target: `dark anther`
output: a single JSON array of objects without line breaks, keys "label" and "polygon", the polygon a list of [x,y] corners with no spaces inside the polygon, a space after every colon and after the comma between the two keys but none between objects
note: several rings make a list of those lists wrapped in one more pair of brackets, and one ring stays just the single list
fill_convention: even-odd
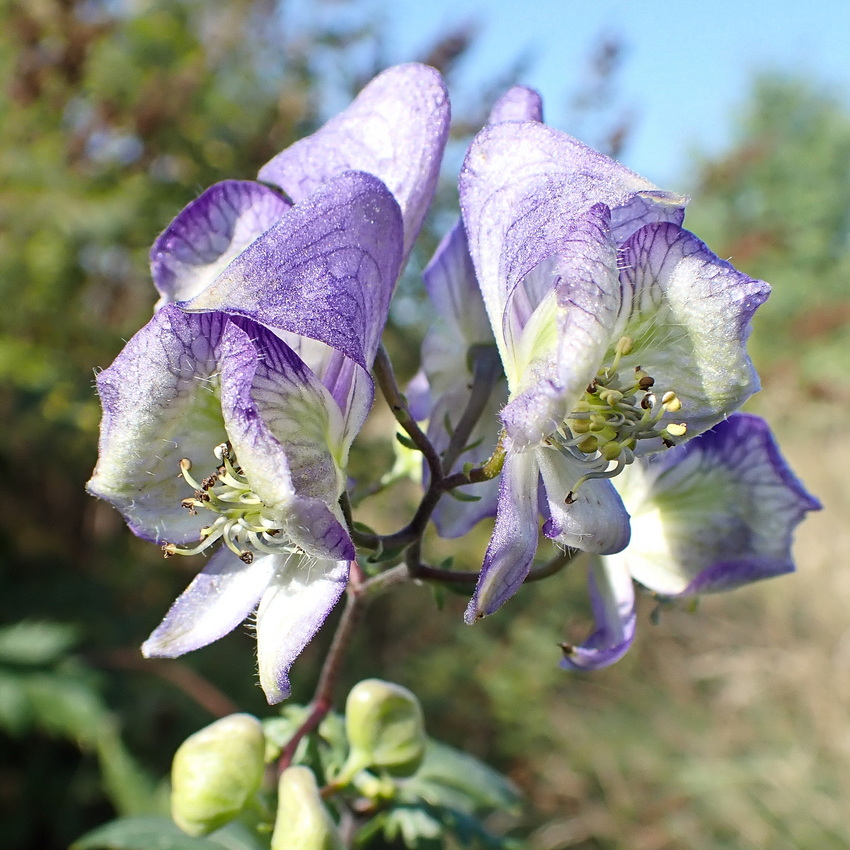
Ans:
[{"label": "dark anther", "polygon": [[587,387],[587,393],[592,394],[596,394],[598,387],[598,380],[594,379]]},{"label": "dark anther", "polygon": [[217,481],[217,476],[213,475],[209,475],[203,479],[202,483],[202,487],[204,491],[211,489],[216,485]]},{"label": "dark anther", "polygon": [[573,645],[566,643],[560,643],[559,645],[565,657],[571,657],[575,652],[575,648]]},{"label": "dark anther", "polygon": [[564,502],[568,505],[572,504],[576,501],[574,495],[573,491],[570,491],[565,498]]},{"label": "dark anther", "polygon": [[651,400],[649,395],[645,395],[641,401],[640,406],[646,410],[651,409],[652,405]]},{"label": "dark anther", "polygon": [[652,387],[655,382],[653,378],[649,376],[645,376],[639,380],[638,385],[641,390],[646,390]]},{"label": "dark anther", "polygon": [[675,442],[667,438],[662,438],[662,441],[665,447],[670,448],[674,447],[676,445]]},{"label": "dark anther", "polygon": [[254,559],[253,553],[249,550],[243,550],[239,556],[240,561],[246,564],[251,564]]},{"label": "dark anther", "polygon": [[190,498],[181,500],[181,504],[182,508],[188,510],[190,515],[194,516],[197,512],[195,508],[195,500]]}]

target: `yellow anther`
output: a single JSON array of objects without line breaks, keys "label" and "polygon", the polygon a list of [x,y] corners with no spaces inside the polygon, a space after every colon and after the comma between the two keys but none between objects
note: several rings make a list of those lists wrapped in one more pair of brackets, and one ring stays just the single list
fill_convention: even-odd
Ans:
[{"label": "yellow anther", "polygon": [[603,457],[609,461],[617,459],[621,453],[622,449],[621,445],[615,441],[611,441],[601,446],[600,451]]},{"label": "yellow anther", "polygon": [[570,429],[573,433],[575,435],[586,433],[591,429],[591,424],[589,419],[577,419],[575,420],[569,420]]},{"label": "yellow anther", "polygon": [[685,435],[687,430],[687,426],[686,423],[671,423],[666,426],[666,432],[672,437],[681,437]]},{"label": "yellow anther", "polygon": [[675,412],[681,409],[682,405],[680,400],[675,392],[670,391],[665,393],[662,397],[662,404],[668,412]]},{"label": "yellow anther", "polygon": [[634,345],[634,341],[630,336],[622,336],[615,347],[615,353],[619,355],[628,355],[632,350]]},{"label": "yellow anther", "polygon": [[577,444],[577,447],[581,452],[589,454],[594,453],[597,449],[598,445],[598,441],[596,437],[592,435],[590,435]]},{"label": "yellow anther", "polygon": [[604,388],[599,390],[599,398],[609,405],[612,406],[623,399],[623,393],[613,389]]}]

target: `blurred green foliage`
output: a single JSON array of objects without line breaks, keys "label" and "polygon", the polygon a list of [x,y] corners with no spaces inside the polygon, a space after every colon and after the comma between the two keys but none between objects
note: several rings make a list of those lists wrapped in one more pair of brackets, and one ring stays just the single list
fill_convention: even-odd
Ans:
[{"label": "blurred green foliage", "polygon": [[737,123],[737,137],[728,151],[716,158],[702,160],[687,223],[720,255],[729,258],[740,269],[774,284],[770,300],[759,312],[753,338],[755,358],[763,364],[778,368],[792,364],[808,384],[847,383],[846,356],[850,340],[850,112],[844,99],[809,81],[765,74],[756,80],[752,94]]},{"label": "blurred green foliage", "polygon": [[[277,5],[269,0],[127,0],[0,0],[0,295],[0,411],[5,426],[0,448],[0,583],[0,741],[0,808],[5,812],[1,842],[11,850],[56,850],[116,814],[137,816],[141,843],[164,802],[158,785],[179,742],[212,718],[238,710],[270,715],[250,673],[254,640],[240,631],[183,661],[143,662],[137,648],[188,581],[195,565],[176,565],[127,533],[118,515],[82,492],[95,460],[99,408],[90,379],[149,316],[155,297],[146,268],[149,244],[181,207],[217,179],[253,177],[261,163],[325,118],[325,102],[341,102],[383,66],[379,22],[341,12],[343,4],[320,1],[315,22],[298,31],[283,31]],[[771,626],[739,602],[726,617],[708,603],[708,620],[673,612],[651,636],[644,610],[638,649],[614,669],[593,677],[568,676],[557,668],[559,640],[574,640],[588,624],[581,567],[523,591],[503,614],[469,630],[459,624],[463,601],[446,593],[442,612],[424,588],[410,587],[377,602],[351,654],[344,685],[375,674],[405,683],[422,699],[429,731],[507,772],[531,797],[524,830],[534,848],[676,848],[847,847],[850,837],[831,804],[842,794],[845,762],[829,754],[829,736],[790,675],[761,680],[766,698],[736,703],[727,690],[747,679],[709,662],[739,658],[735,643],[758,646],[752,664],[783,670],[789,656],[772,656],[754,630]],[[734,145],[724,156],[703,160],[688,223],[714,250],[775,287],[758,320],[754,340],[761,370],[803,378],[810,388],[845,386],[850,322],[850,116],[844,103],[812,85],[766,77],[755,88]],[[417,298],[404,288],[407,307],[388,331],[407,374],[414,368]],[[294,670],[295,700],[306,701],[333,626],[331,622]],[[460,29],[420,57],[451,73],[474,36]],[[461,547],[443,547],[460,569],[476,569],[486,538],[485,528]],[[411,495],[395,489],[366,519],[378,527]],[[790,605],[789,642],[815,640],[816,629]],[[448,181],[434,219],[451,220],[455,199]],[[485,91],[480,111],[457,125],[460,138],[477,125],[492,98]],[[607,136],[610,148],[621,146],[628,127],[616,121]],[[366,432],[365,445],[391,463],[391,450]],[[429,232],[410,278],[436,240]]]}]

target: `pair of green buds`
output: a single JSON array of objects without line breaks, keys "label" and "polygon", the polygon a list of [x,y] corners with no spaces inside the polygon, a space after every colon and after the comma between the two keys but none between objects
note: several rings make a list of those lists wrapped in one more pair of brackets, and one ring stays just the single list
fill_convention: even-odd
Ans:
[{"label": "pair of green buds", "polygon": [[[189,835],[200,836],[217,830],[252,806],[264,778],[266,743],[261,722],[249,714],[235,714],[219,720],[184,740],[173,759],[171,808],[174,822]],[[393,777],[409,777],[420,767],[427,743],[421,707],[415,696],[403,687],[376,679],[359,682],[348,695],[345,714],[345,728],[349,746],[348,758],[325,792],[344,789],[367,770]],[[282,772],[278,781],[278,803],[270,850],[341,850],[344,846],[337,827],[324,803],[311,768],[291,765]],[[368,793],[368,782],[357,781],[358,791]],[[381,780],[373,777],[376,795],[380,793]]]}]

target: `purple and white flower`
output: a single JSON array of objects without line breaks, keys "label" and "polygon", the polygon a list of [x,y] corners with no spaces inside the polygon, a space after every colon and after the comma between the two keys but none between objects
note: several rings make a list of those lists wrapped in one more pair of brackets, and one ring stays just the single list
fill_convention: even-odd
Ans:
[{"label": "purple and white flower", "polygon": [[569,669],[598,669],[616,661],[628,650],[635,633],[635,598],[633,580],[660,597],[683,598],[728,590],[795,570],[791,550],[794,530],[807,513],[821,507],[790,470],[764,420],[750,414],[735,414],[696,438],[661,454],[652,455],[627,468],[614,482],[631,516],[632,537],[629,546],[620,553],[606,556],[592,568],[590,588],[597,629],[581,646],[565,648],[564,666]]},{"label": "purple and white flower", "polygon": [[[418,420],[428,420],[427,436],[442,457],[452,445],[453,434],[475,393],[482,396],[471,412],[477,419],[464,447],[453,460],[476,466],[487,460],[495,449],[501,428],[498,413],[507,401],[507,389],[495,346],[495,338],[489,322],[475,274],[462,221],[458,220],[441,242],[423,274],[424,286],[437,314],[437,320],[426,333],[422,348],[422,368],[408,387],[411,410]],[[498,479],[470,486],[469,492],[477,501],[444,498],[438,504],[432,517],[440,535],[447,538],[460,537],[479,521],[496,513]],[[487,123],[542,120],[542,104],[539,94],[525,87],[517,86],[507,91],[493,107]],[[423,464],[426,478],[428,474],[427,464]]]},{"label": "purple and white flower", "polygon": [[[496,610],[517,590],[529,571],[537,546],[539,513],[547,517],[542,532],[559,544],[601,554],[620,552],[629,542],[629,516],[610,479],[636,458],[704,432],[742,404],[759,386],[746,349],[752,315],[767,296],[770,287],[735,270],[682,227],[685,198],[662,191],[624,167],[566,135],[537,122],[505,122],[487,126],[471,145],[460,178],[461,205],[474,267],[508,381],[509,401],[501,413],[505,459],[500,485],[496,525],[466,618],[471,622]],[[538,498],[540,480],[546,497]]]},{"label": "purple and white flower", "polygon": [[430,202],[448,129],[448,102],[439,74],[423,65],[392,68],[373,81],[345,112],[265,166],[260,176],[284,189],[294,204],[263,184],[230,180],[212,187],[177,216],[151,249],[152,273],[161,297],[158,312],[97,379],[104,410],[98,463],[88,489],[120,509],[135,534],[163,544],[167,554],[191,554],[219,547],[143,647],[145,655],[174,657],[205,645],[231,631],[256,608],[260,681],[271,703],[289,694],[288,669],[343,593],[354,548],[339,508],[349,448],[370,409],[374,390],[369,375],[401,266]]}]

